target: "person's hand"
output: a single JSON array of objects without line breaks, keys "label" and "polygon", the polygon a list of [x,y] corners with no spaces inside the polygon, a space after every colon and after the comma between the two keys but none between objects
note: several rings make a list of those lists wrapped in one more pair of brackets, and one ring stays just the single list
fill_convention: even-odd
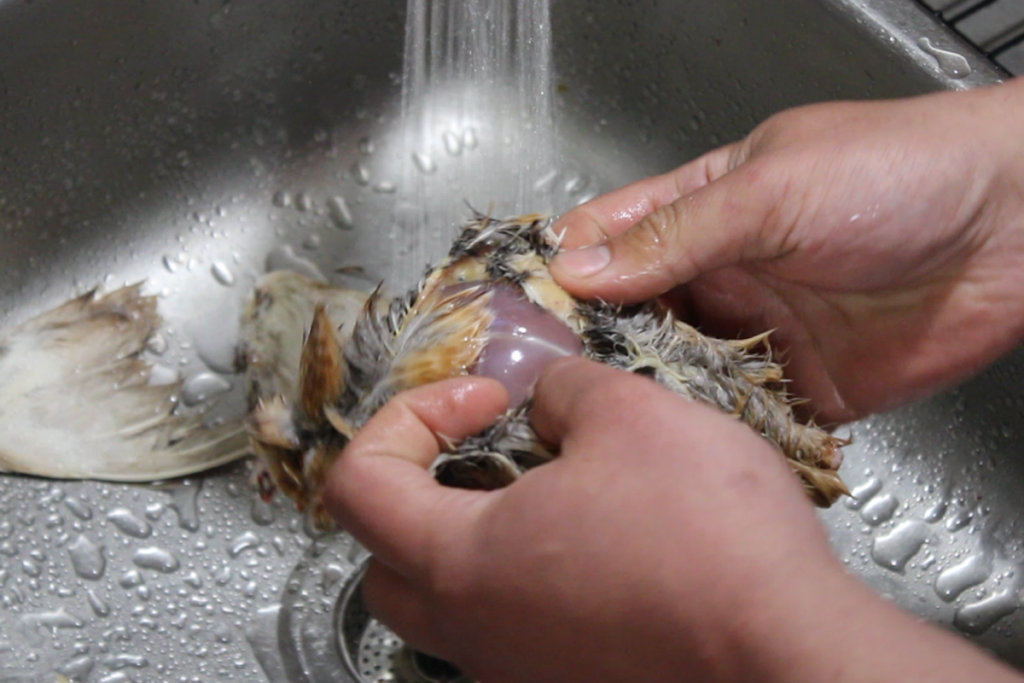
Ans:
[{"label": "person's hand", "polygon": [[966,93],[946,93],[890,102],[821,104],[788,111],[771,118],[742,141],[707,154],[673,172],[622,188],[567,213],[554,228],[565,231],[564,251],[550,266],[556,280],[577,297],[627,303],[657,297],[683,284],[692,317],[710,333],[752,335],[774,328],[773,345],[784,349],[795,394],[810,399],[822,421],[847,420],[917,398],[966,378],[1016,345],[1024,332],[1024,85],[1023,81]]},{"label": "person's hand", "polygon": [[529,472],[505,490],[486,492],[442,488],[426,472],[443,443],[480,431],[506,408],[507,395],[496,381],[464,378],[423,387],[395,397],[357,435],[331,471],[326,500],[329,512],[374,554],[363,587],[370,610],[416,648],[450,660],[484,683],[603,681],[864,681],[866,673],[892,675],[891,680],[1012,680],[1007,672],[955,640],[915,624],[845,575],[832,555],[812,509],[781,456],[760,437],[729,416],[674,395],[649,380],[577,359],[556,363],[538,383],[533,411],[535,428],[545,440],[562,445],[559,459]]}]

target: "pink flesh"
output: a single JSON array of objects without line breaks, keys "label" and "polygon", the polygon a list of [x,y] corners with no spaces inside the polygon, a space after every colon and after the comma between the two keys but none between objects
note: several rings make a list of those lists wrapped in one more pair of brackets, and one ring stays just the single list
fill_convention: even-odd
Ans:
[{"label": "pink flesh", "polygon": [[491,286],[492,296],[490,307],[496,318],[489,330],[488,341],[472,374],[496,379],[504,385],[510,396],[510,406],[514,407],[522,404],[531,394],[534,385],[547,365],[559,358],[583,355],[583,345],[578,336],[556,317],[525,298],[517,289],[507,285]]}]

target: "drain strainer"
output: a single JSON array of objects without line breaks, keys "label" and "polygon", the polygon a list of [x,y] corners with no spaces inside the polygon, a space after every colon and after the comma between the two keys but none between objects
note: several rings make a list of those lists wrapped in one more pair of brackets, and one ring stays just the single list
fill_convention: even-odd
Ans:
[{"label": "drain strainer", "polygon": [[471,683],[458,669],[449,663],[412,650],[399,637],[369,614],[362,597],[361,584],[368,555],[348,534],[339,533],[319,538],[297,564],[285,586],[281,607],[277,615],[276,631],[284,673],[291,683]]}]

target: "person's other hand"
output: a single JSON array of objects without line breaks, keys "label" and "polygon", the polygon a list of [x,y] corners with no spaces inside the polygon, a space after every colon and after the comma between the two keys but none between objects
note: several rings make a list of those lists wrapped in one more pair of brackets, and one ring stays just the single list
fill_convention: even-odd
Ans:
[{"label": "person's other hand", "polygon": [[[427,472],[443,444],[480,431],[505,409],[507,397],[500,385],[487,379],[462,379],[426,386],[395,397],[357,434],[329,475],[327,510],[374,554],[363,587],[370,610],[416,648],[452,661],[477,680],[573,683],[577,681],[851,681],[901,668],[902,680],[947,680],[985,673],[997,681],[1002,670],[954,640],[916,625],[845,575],[833,557],[811,506],[780,454],[762,438],[731,417],[674,395],[649,380],[577,359],[557,363],[540,379],[533,408],[534,424],[541,437],[562,447],[559,459],[529,472],[506,489],[488,492],[443,488]],[[954,653],[967,659],[962,667],[948,661]]]},{"label": "person's other hand", "polygon": [[550,267],[557,281],[576,296],[626,303],[657,297],[684,283],[691,316],[711,333],[752,335],[774,328],[773,345],[784,349],[795,393],[809,399],[824,421],[846,420],[895,406],[962,380],[1015,346],[1024,328],[1024,81],[966,93],[946,93],[890,102],[820,104],[787,111],[768,120],[743,141],[712,152],[676,170],[614,191],[566,214],[554,228],[566,231],[563,251]]}]

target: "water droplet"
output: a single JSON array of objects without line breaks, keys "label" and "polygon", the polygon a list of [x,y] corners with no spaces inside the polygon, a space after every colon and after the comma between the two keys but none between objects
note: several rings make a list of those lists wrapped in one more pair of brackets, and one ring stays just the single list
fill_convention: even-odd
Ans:
[{"label": "water droplet", "polygon": [[103,576],[106,565],[104,554],[104,546],[97,544],[82,533],[68,548],[69,554],[73,569],[78,576],[87,580],[98,580]]},{"label": "water droplet", "polygon": [[255,523],[262,526],[266,526],[274,522],[275,516],[273,507],[259,496],[254,496],[251,511],[251,517]]},{"label": "water droplet", "polygon": [[946,76],[955,79],[963,79],[972,74],[971,67],[967,59],[963,55],[936,47],[928,37],[922,37],[918,42],[919,47],[924,51],[936,59],[939,67]]},{"label": "water droplet", "polygon": [[354,228],[354,219],[351,211],[344,197],[340,196],[334,196],[327,200],[328,213],[331,219],[339,229],[350,230]]},{"label": "water droplet", "polygon": [[164,573],[171,573],[176,571],[180,568],[180,564],[177,558],[168,551],[161,548],[153,547],[138,549],[132,559],[133,563],[140,568],[155,570]]},{"label": "water droplet", "polygon": [[942,571],[936,579],[934,587],[936,593],[944,602],[951,602],[969,588],[982,583],[989,577],[992,571],[992,558],[984,553],[977,553],[958,564]]},{"label": "water droplet", "polygon": [[73,497],[69,497],[64,500],[64,504],[79,520],[87,521],[91,519],[93,515],[92,509],[83,501],[79,498]]},{"label": "water droplet", "polygon": [[99,683],[133,683],[131,679],[127,675],[122,672],[116,672],[100,679]]},{"label": "water droplet", "polygon": [[216,396],[226,393],[231,390],[232,384],[226,379],[213,373],[205,372],[193,376],[187,379],[182,386],[181,393],[181,399],[184,405],[192,407],[200,404]]},{"label": "water droplet", "polygon": [[73,628],[78,629],[84,627],[84,621],[73,614],[68,612],[63,607],[55,611],[27,614],[21,617],[22,623],[31,628],[41,627],[53,630],[68,628]]},{"label": "water droplet", "polygon": [[193,571],[186,575],[183,580],[185,584],[197,590],[202,588],[203,582],[200,576],[194,571]]},{"label": "water droplet", "polygon": [[295,254],[294,249],[289,245],[283,245],[274,248],[268,255],[265,263],[267,272],[285,270],[297,273],[321,282],[326,282],[327,279],[313,262]]},{"label": "water droplet", "polygon": [[233,572],[230,566],[224,566],[214,577],[215,583],[219,586],[223,586],[230,582],[233,574]]},{"label": "water droplet", "polygon": [[365,186],[369,185],[371,178],[369,170],[360,162],[355,162],[350,169],[350,173],[352,177],[358,185]]},{"label": "water droplet", "polygon": [[372,139],[368,137],[364,137],[358,141],[358,148],[360,153],[366,156],[372,155],[375,151],[375,144]]},{"label": "water droplet", "polygon": [[292,197],[290,193],[281,189],[273,195],[273,204],[280,208],[286,208],[292,206]]},{"label": "water droplet", "polygon": [[144,657],[139,655],[125,654],[119,654],[101,658],[101,663],[105,666],[112,670],[118,670],[130,667],[133,668],[145,668],[149,666],[148,660]]},{"label": "water droplet", "polygon": [[86,593],[88,603],[96,616],[103,618],[109,616],[111,610],[107,603],[98,596],[93,589],[88,589]]},{"label": "water droplet", "polygon": [[229,287],[234,285],[236,281],[234,274],[225,262],[217,260],[211,266],[211,272],[216,281],[225,286]]},{"label": "water droplet", "polygon": [[155,332],[146,340],[146,350],[151,353],[157,356],[162,356],[167,352],[169,345],[166,336],[159,332]]},{"label": "water droplet", "polygon": [[162,257],[162,262],[166,270],[170,273],[176,273],[179,269],[181,264],[176,256],[166,255]]},{"label": "water droplet", "polygon": [[463,143],[460,137],[451,131],[445,131],[442,135],[443,144],[448,154],[452,156],[460,156],[463,149]]},{"label": "water droplet", "polygon": [[432,174],[436,172],[437,166],[432,158],[420,152],[415,152],[412,156],[413,162],[418,171],[424,174]]},{"label": "water droplet", "polygon": [[119,578],[118,583],[122,588],[128,589],[136,587],[143,584],[144,580],[140,572],[136,570],[130,570],[126,572]]},{"label": "water droplet", "polygon": [[151,521],[156,521],[160,519],[166,510],[166,505],[159,503],[150,503],[146,505],[144,514],[147,519]]},{"label": "water droplet", "polygon": [[79,656],[68,661],[56,669],[57,671],[69,679],[76,681],[83,681],[87,679],[95,664],[95,660],[89,656]]},{"label": "water droplet", "polygon": [[470,127],[465,129],[463,132],[462,140],[464,149],[473,150],[477,148],[479,142],[475,128]]},{"label": "water droplet", "polygon": [[393,182],[387,181],[382,181],[373,186],[373,191],[380,194],[391,194],[397,191],[397,186]]},{"label": "water droplet", "polygon": [[295,203],[297,209],[301,212],[307,212],[313,209],[315,205],[314,201],[308,193],[303,191],[297,195]]},{"label": "water droplet", "polygon": [[881,567],[897,572],[902,572],[910,559],[917,554],[929,536],[929,529],[922,521],[912,520],[900,524],[888,534],[875,538],[872,546],[871,555],[874,561]]},{"label": "water droplet", "polygon": [[943,500],[937,502],[926,511],[923,516],[924,522],[933,523],[940,521],[945,515],[948,508],[948,503]]},{"label": "water droplet", "polygon": [[211,631],[215,641],[222,644],[227,644],[232,642],[234,638],[233,631],[227,624],[219,623],[214,625]]},{"label": "water droplet", "polygon": [[150,376],[148,381],[148,385],[153,386],[165,386],[177,383],[180,379],[180,374],[178,370],[164,365],[152,365],[150,368]]},{"label": "water droplet", "polygon": [[318,250],[321,245],[321,237],[316,234],[309,234],[303,241],[302,245],[304,249],[312,251]]},{"label": "water droplet", "polygon": [[229,542],[228,554],[232,557],[236,557],[246,550],[255,548],[261,545],[261,540],[257,535],[250,531],[246,531]]},{"label": "water droplet", "polygon": [[336,585],[349,573],[339,565],[334,564],[330,564],[323,570],[321,578],[321,589],[324,594],[330,594],[332,588]]},{"label": "water droplet", "polygon": [[864,506],[861,511],[861,517],[869,526],[876,526],[885,522],[892,518],[899,506],[899,502],[892,494],[885,494],[874,498],[866,504]]},{"label": "water droplet", "polygon": [[883,485],[880,479],[876,478],[871,478],[866,481],[852,490],[850,498],[846,500],[845,504],[848,509],[855,510],[859,510],[881,490]]},{"label": "water droplet", "polygon": [[948,519],[945,525],[947,530],[951,532],[956,532],[968,525],[973,518],[973,512],[969,510],[963,509],[952,517]]},{"label": "water droplet", "polygon": [[42,571],[40,564],[33,560],[29,559],[24,559],[21,564],[22,571],[29,577],[36,578],[41,575]]},{"label": "water droplet", "polygon": [[168,506],[178,515],[179,527],[193,532],[199,530],[198,497],[202,487],[203,479],[186,479],[177,487],[173,489],[171,493],[172,499]]},{"label": "water droplet", "polygon": [[144,520],[137,517],[129,510],[125,508],[118,508],[111,511],[107,514],[107,519],[124,534],[140,539],[149,537],[152,533],[152,526]]},{"label": "water droplet", "polygon": [[953,622],[955,627],[965,633],[972,635],[979,635],[985,632],[1001,619],[1015,612],[1019,607],[1019,601],[1015,590],[1004,590],[980,601],[960,607],[955,613]]}]

